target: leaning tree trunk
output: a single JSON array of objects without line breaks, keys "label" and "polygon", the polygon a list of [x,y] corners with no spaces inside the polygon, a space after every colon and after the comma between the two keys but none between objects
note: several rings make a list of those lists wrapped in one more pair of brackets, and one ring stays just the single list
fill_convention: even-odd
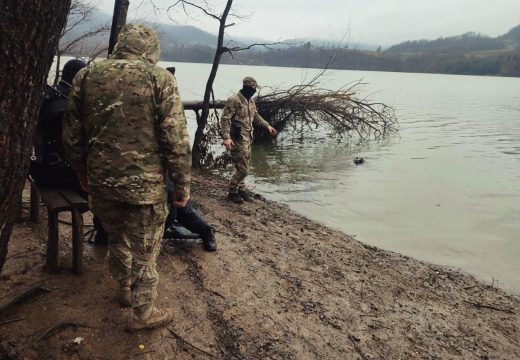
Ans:
[{"label": "leaning tree trunk", "polygon": [[0,271],[2,270],[6,257],[9,242],[28,168],[37,113],[42,99],[42,93],[60,35],[65,24],[70,5],[70,0],[2,0],[0,4],[0,147]]},{"label": "leaning tree trunk", "polygon": [[204,131],[208,121],[210,105],[210,100],[214,82],[220,62],[221,57],[225,50],[223,45],[226,25],[227,17],[232,6],[233,0],[227,0],[225,8],[219,20],[219,30],[217,43],[217,47],[209,77],[205,89],[202,108],[200,117],[197,115],[197,129],[195,133],[192,154],[192,166],[197,168],[201,167],[202,160]]}]

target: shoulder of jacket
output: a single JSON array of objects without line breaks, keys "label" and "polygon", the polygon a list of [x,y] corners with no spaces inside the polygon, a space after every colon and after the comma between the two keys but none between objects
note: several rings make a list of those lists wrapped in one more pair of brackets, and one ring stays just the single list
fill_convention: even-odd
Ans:
[{"label": "shoulder of jacket", "polygon": [[161,67],[156,65],[151,65],[153,66],[150,66],[149,70],[155,79],[159,82],[168,82],[173,84],[176,85],[176,80],[175,76],[165,69]]},{"label": "shoulder of jacket", "polygon": [[62,99],[66,99],[66,95],[61,91],[58,85],[54,85],[52,86],[48,85],[45,89],[43,95],[43,101],[49,102],[52,101]]},{"label": "shoulder of jacket", "polygon": [[228,102],[239,103],[241,102],[240,98],[238,94],[235,94],[233,95],[228,98]]}]

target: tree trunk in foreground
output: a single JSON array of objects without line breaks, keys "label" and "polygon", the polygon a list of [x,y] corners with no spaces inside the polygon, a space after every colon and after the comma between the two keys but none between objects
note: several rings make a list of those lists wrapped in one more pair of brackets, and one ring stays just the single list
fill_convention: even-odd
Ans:
[{"label": "tree trunk in foreground", "polygon": [[129,5],[129,0],[116,0],[115,2],[112,23],[110,37],[109,42],[108,55],[112,54],[112,53],[117,42],[120,31],[126,23],[127,16]]},{"label": "tree trunk in foreground", "polygon": [[70,0],[3,0],[0,5],[0,76],[0,136],[0,273],[5,262],[10,238],[26,176],[32,147],[32,140],[38,111],[42,98],[42,94],[60,35],[65,24],[70,5]]}]

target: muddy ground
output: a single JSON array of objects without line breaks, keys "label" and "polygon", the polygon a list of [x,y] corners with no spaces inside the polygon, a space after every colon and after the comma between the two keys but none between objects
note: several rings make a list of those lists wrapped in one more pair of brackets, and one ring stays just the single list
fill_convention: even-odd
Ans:
[{"label": "muddy ground", "polygon": [[283,206],[257,198],[254,203],[236,205],[225,201],[225,184],[221,179],[197,175],[194,180],[192,197],[197,209],[215,226],[219,249],[216,253],[204,252],[200,244],[178,244],[164,249],[158,261],[160,276],[159,305],[174,307],[175,320],[168,328],[132,334],[123,331],[131,310],[119,308],[115,298],[116,285],[109,273],[106,259],[107,247],[85,243],[84,274],[77,277],[70,272],[71,254],[70,228],[65,224],[61,225],[60,259],[62,268],[57,275],[49,275],[44,270],[47,228],[45,216],[39,225],[28,222],[28,194],[24,198],[22,221],[15,227],[6,264],[0,278],[0,306],[28,288],[34,289],[31,295],[0,313],[0,358],[31,359],[364,359],[520,359],[520,298],[461,273],[365,245],[343,233],[330,229],[293,213]]}]

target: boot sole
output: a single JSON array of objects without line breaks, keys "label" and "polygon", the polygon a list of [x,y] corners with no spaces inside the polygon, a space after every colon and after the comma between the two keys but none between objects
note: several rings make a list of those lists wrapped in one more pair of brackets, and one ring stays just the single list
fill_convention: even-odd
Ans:
[{"label": "boot sole", "polygon": [[148,330],[166,326],[167,325],[172,322],[173,318],[173,314],[169,314],[168,317],[162,320],[158,320],[158,321],[147,324],[141,323],[132,319],[129,322],[127,326],[126,331],[131,332],[135,332],[143,330]]}]

